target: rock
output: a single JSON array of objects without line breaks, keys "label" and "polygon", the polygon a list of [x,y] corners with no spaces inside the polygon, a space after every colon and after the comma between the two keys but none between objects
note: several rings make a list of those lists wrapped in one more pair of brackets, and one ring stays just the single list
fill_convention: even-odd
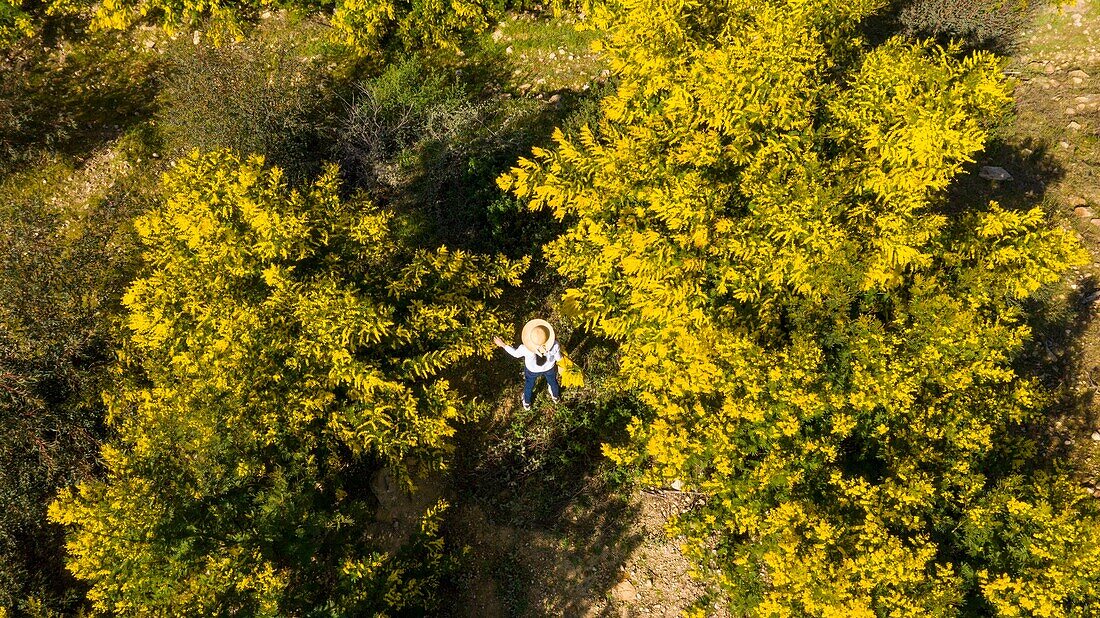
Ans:
[{"label": "rock", "polygon": [[498,42],[502,39],[504,35],[502,31],[498,28],[492,32],[491,37],[494,42]]},{"label": "rock", "polygon": [[1067,126],[1067,129],[1074,131],[1080,130],[1081,126],[1081,125],[1075,121],[1071,121]]},{"label": "rock", "polygon": [[1069,72],[1069,76],[1082,79],[1087,79],[1091,76],[1086,72],[1082,70],[1078,69]]},{"label": "rock", "polygon": [[676,479],[672,481],[671,485],[672,489],[673,489],[677,491],[682,491],[683,485],[682,481],[680,479]]},{"label": "rock", "polygon": [[1075,115],[1078,111],[1074,108],[1067,108],[1063,111],[1065,115],[1070,116]]},{"label": "rock", "polygon": [[554,94],[549,98],[548,102],[552,104],[556,104],[560,102],[561,98],[560,94]]},{"label": "rock", "polygon": [[1094,218],[1090,220],[1090,223],[1099,227],[1100,227],[1100,218]]},{"label": "rock", "polygon": [[514,51],[512,46],[508,46],[505,50],[505,53],[510,55]]},{"label": "rock", "polygon": [[192,41],[194,45],[198,45],[200,43],[201,37],[201,32],[197,31],[194,31],[193,34]]},{"label": "rock", "polygon": [[1059,146],[1064,149],[1068,149],[1071,147],[1070,146],[1069,142],[1063,141],[1059,141]]},{"label": "rock", "polygon": [[611,591],[613,596],[620,601],[636,601],[640,596],[635,587],[630,581],[624,579],[615,586]]},{"label": "rock", "polygon": [[531,84],[529,83],[525,83],[520,85],[518,89],[521,91],[525,91],[531,88]]},{"label": "rock", "polygon": [[1094,218],[1094,214],[1091,209],[1083,206],[1078,206],[1073,210],[1078,217],[1091,219]]},{"label": "rock", "polygon": [[1091,433],[1091,439],[1094,441],[1100,441],[1100,431],[1096,432]]},{"label": "rock", "polygon": [[1053,65],[1047,64],[1044,68],[1044,72],[1048,75],[1055,73],[1055,69]]},{"label": "rock", "polygon": [[980,177],[990,180],[999,181],[1011,181],[1012,177],[1004,168],[993,166],[982,166],[979,172]]}]

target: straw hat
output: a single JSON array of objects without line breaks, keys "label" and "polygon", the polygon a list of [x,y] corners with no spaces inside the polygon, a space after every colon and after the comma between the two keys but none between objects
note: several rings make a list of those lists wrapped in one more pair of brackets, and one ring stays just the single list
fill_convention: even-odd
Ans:
[{"label": "straw hat", "polygon": [[522,344],[529,350],[540,355],[545,355],[555,342],[555,335],[553,327],[547,322],[541,319],[533,319],[526,323],[522,329],[521,338]]}]

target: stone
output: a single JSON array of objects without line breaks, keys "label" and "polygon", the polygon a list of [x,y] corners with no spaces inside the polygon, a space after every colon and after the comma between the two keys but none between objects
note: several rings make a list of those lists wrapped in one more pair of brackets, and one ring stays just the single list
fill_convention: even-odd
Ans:
[{"label": "stone", "polygon": [[1091,439],[1094,441],[1100,441],[1100,431],[1096,432],[1091,433]]},{"label": "stone", "polygon": [[561,98],[560,94],[554,94],[549,98],[548,102],[552,104],[556,104],[560,102]]},{"label": "stone", "polygon": [[1069,149],[1071,145],[1070,144],[1069,142],[1063,141],[1059,141],[1059,146],[1064,149]]},{"label": "stone", "polygon": [[1082,79],[1087,79],[1091,76],[1086,72],[1082,70],[1078,69],[1069,72],[1069,76]]},{"label": "stone", "polygon": [[1094,218],[1090,220],[1090,223],[1099,227],[1100,227],[1100,218]]},{"label": "stone", "polygon": [[494,42],[499,42],[503,38],[504,34],[500,29],[497,29],[492,32],[491,37]]},{"label": "stone", "polygon": [[1067,126],[1067,129],[1074,131],[1080,130],[1081,126],[1081,125],[1075,121],[1071,121]]},{"label": "stone", "polygon": [[1053,65],[1047,64],[1044,68],[1044,72],[1048,75],[1055,73],[1055,69]]},{"label": "stone", "polygon": [[617,584],[611,591],[613,596],[620,601],[634,601],[641,597],[640,596],[635,586],[628,580],[624,579]]},{"label": "stone", "polygon": [[1067,108],[1063,111],[1065,115],[1070,116],[1075,115],[1078,111],[1074,108]]},{"label": "stone", "polygon": [[982,166],[979,172],[979,176],[986,179],[996,181],[1012,181],[1012,176],[1004,168],[993,166]]},{"label": "stone", "polygon": [[505,49],[505,53],[509,55],[513,53],[514,51],[513,47],[511,46],[509,46]]},{"label": "stone", "polygon": [[1079,206],[1074,209],[1075,214],[1079,217],[1091,219],[1095,216],[1092,210],[1083,206]]},{"label": "stone", "polygon": [[672,481],[671,485],[672,489],[673,489],[677,491],[681,491],[683,487],[683,483],[680,479],[676,479]]}]

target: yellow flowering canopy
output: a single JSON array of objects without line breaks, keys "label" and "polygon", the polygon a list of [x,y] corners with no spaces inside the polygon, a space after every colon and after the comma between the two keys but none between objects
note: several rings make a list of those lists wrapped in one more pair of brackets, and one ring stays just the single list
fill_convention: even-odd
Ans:
[{"label": "yellow flowering canopy", "polygon": [[390,230],[391,216],[362,199],[341,200],[334,166],[305,191],[288,189],[279,169],[266,169],[258,156],[244,161],[225,151],[181,159],[163,181],[164,204],[137,220],[148,271],[125,294],[130,342],[122,352],[117,387],[108,395],[109,423],[115,436],[101,451],[106,474],[63,494],[50,510],[52,520],[71,526],[69,570],[90,584],[89,598],[98,611],[115,615],[294,615],[324,609],[336,615],[373,615],[375,611],[418,610],[429,596],[432,564],[441,560],[437,510],[425,515],[423,554],[415,559],[385,553],[372,526],[375,504],[366,483],[383,466],[410,480],[417,467],[443,465],[455,421],[469,408],[439,374],[459,371],[462,360],[489,354],[488,339],[503,327],[493,307],[503,284],[517,285],[527,262],[441,249],[407,249]]},{"label": "yellow flowering canopy", "polygon": [[[619,382],[639,395],[649,412],[632,420],[629,444],[605,447],[613,460],[642,464],[647,483],[679,482],[706,497],[704,505],[671,522],[703,576],[738,616],[936,616],[968,612],[1049,615],[1073,613],[1099,582],[1100,536],[1083,540],[1096,510],[1077,501],[998,482],[1020,458],[995,455],[1002,439],[1035,413],[1043,398],[1037,383],[1017,375],[1011,362],[1029,337],[1019,306],[1083,257],[1072,233],[1050,227],[1041,211],[947,203],[944,191],[989,140],[989,128],[1011,101],[997,58],[981,52],[961,59],[952,51],[893,40],[870,50],[859,37],[859,23],[883,5],[879,0],[618,0],[595,17],[610,32],[603,47],[618,77],[616,90],[602,101],[600,122],[569,135],[558,132],[552,149],[539,149],[498,180],[501,187],[568,222],[568,230],[545,248],[550,262],[570,283],[561,307],[623,345]],[[1025,525],[1062,538],[1027,559],[992,559],[992,546],[1012,554],[1027,537],[995,536]],[[1011,487],[1019,488],[1017,512],[985,504]],[[1000,528],[981,519],[996,512]],[[1071,553],[1064,539],[1081,541]]]}]

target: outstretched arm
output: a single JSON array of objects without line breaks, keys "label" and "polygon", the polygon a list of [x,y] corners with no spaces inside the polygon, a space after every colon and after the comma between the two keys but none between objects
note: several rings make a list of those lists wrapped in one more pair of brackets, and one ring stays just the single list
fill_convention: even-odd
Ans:
[{"label": "outstretched arm", "polygon": [[522,351],[516,348],[506,345],[503,340],[499,337],[493,337],[493,343],[499,347],[500,347],[509,354],[514,357],[519,358],[523,357],[524,355]]}]

